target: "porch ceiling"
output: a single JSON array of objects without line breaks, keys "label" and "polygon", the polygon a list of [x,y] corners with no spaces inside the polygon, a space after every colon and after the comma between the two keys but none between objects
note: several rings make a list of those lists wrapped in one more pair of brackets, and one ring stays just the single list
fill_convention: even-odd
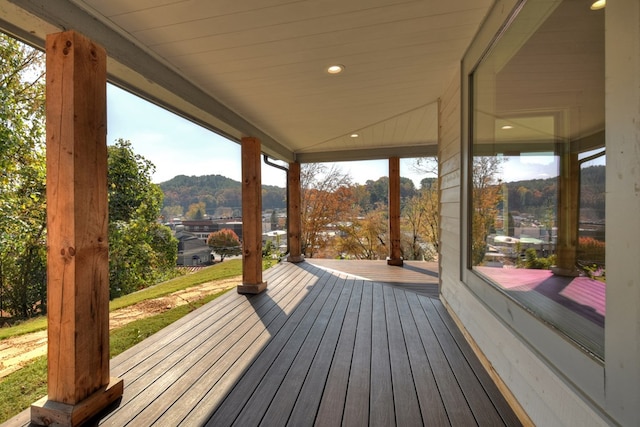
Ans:
[{"label": "porch ceiling", "polygon": [[[245,136],[259,136],[266,154],[285,160],[326,161],[379,158],[393,154],[405,157],[434,154],[437,140],[437,100],[452,78],[460,60],[491,4],[491,0],[302,0],[109,0],[0,0],[0,26],[7,31],[41,46],[47,33],[74,28],[105,47],[110,55],[109,70],[111,81],[171,110],[235,140]],[[332,64],[344,64],[345,72],[330,76],[325,69]]]}]

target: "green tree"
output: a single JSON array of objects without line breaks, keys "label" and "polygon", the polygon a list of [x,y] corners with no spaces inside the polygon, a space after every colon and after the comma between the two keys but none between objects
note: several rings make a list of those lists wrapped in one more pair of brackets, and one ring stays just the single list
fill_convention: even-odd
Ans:
[{"label": "green tree", "polygon": [[184,212],[183,207],[179,205],[173,205],[171,206],[165,206],[162,210],[162,218],[163,216],[165,222],[170,222],[175,218],[180,218],[183,216]]},{"label": "green tree", "polygon": [[148,160],[134,152],[130,141],[119,139],[113,145],[108,147],[108,177],[109,221],[129,221],[140,218],[149,222],[156,221],[159,217],[163,199],[163,194],[158,185],[152,183],[151,175],[155,172],[155,166]]},{"label": "green tree", "polygon": [[46,311],[46,234],[45,173],[46,161],[45,154],[43,54],[5,35],[0,34],[0,309],[6,310],[15,316],[29,317]]},{"label": "green tree", "polygon": [[108,147],[109,243],[110,293],[112,298],[155,284],[174,275],[177,257],[177,241],[171,234],[170,229],[158,222],[163,195],[159,187],[151,182],[151,175],[155,169],[153,164],[141,156],[134,153],[130,142],[119,139],[114,145]]},{"label": "green tree", "polygon": [[210,234],[207,239],[207,245],[211,247],[213,252],[221,256],[221,263],[225,257],[240,255],[242,252],[241,244],[238,236],[232,229],[223,229],[221,230]]},{"label": "green tree", "polygon": [[265,258],[270,258],[274,253],[277,249],[275,244],[274,244],[272,240],[267,240],[264,247],[263,248],[262,253],[262,257]]},{"label": "green tree", "polygon": [[366,181],[365,186],[369,193],[369,206],[365,207],[367,211],[373,209],[380,204],[388,205],[389,177],[380,177],[377,181],[369,180]]}]

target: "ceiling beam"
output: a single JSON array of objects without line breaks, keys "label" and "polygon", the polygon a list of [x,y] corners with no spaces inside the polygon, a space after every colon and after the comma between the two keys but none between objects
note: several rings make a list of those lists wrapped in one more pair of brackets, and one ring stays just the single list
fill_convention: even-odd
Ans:
[{"label": "ceiling beam", "polygon": [[438,144],[426,144],[422,145],[400,146],[375,149],[366,149],[344,150],[320,152],[300,153],[295,153],[296,161],[303,163],[318,163],[348,161],[356,161],[373,160],[388,159],[392,157],[406,158],[429,157],[437,156]]}]

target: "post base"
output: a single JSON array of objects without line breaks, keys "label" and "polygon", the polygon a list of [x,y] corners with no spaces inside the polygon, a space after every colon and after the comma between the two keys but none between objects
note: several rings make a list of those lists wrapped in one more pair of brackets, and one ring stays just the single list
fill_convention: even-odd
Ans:
[{"label": "post base", "polygon": [[237,292],[240,294],[258,294],[266,290],[267,286],[267,282],[262,282],[258,284],[242,284],[237,286]]},{"label": "post base", "polygon": [[401,258],[393,259],[395,258],[387,258],[387,265],[396,266],[403,266],[403,259]]},{"label": "post base", "polygon": [[580,275],[580,271],[576,268],[575,267],[571,268],[563,268],[555,266],[554,265],[551,269],[551,270],[554,275],[568,277],[577,277]]},{"label": "post base", "polygon": [[47,426],[51,425],[62,426],[77,426],[88,420],[119,399],[123,393],[123,379],[112,377],[108,385],[100,389],[82,401],[74,405],[50,400],[46,396],[31,405],[31,420],[32,424]]},{"label": "post base", "polygon": [[298,263],[306,261],[303,255],[297,256],[291,256],[291,255],[287,257],[287,262],[294,263]]}]

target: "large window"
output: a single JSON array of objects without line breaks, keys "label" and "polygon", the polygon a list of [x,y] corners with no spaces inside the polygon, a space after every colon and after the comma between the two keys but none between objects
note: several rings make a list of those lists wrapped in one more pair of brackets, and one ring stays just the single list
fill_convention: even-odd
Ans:
[{"label": "large window", "polygon": [[469,267],[488,282],[598,358],[604,359],[605,288],[605,209],[604,64],[604,10],[590,10],[588,2],[575,0],[526,2],[509,26],[483,58],[472,75],[472,141],[470,167]]}]

